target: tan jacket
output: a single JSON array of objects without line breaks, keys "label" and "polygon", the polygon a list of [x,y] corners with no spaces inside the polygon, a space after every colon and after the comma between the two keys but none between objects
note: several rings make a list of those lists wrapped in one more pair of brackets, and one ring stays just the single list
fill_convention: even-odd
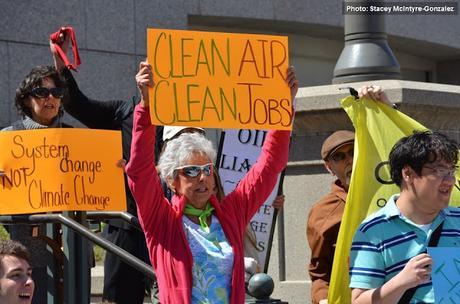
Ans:
[{"label": "tan jacket", "polygon": [[340,181],[336,180],[331,187],[331,192],[319,200],[312,208],[309,215],[307,225],[307,237],[311,250],[311,258],[308,270],[312,281],[312,286],[311,295],[313,304],[317,304],[321,299],[327,299],[329,285],[336,242],[342,217],[344,210],[347,193],[341,186]]}]

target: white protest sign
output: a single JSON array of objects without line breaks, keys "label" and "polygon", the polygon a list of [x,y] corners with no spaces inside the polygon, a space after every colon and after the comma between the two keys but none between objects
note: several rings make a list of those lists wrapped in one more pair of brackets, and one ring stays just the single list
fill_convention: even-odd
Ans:
[{"label": "white protest sign", "polygon": [[[251,167],[257,160],[261,150],[267,131],[261,130],[249,130],[243,129],[239,130],[227,129],[224,134],[221,143],[219,162],[218,166],[219,174],[224,190],[225,195],[231,192],[237,185],[240,180],[244,177]],[[275,209],[271,206],[278,192],[280,177],[278,177],[278,181],[269,197],[259,209],[252,219],[250,224],[256,235],[259,252],[259,264],[265,272],[268,267],[269,253],[271,245],[271,239],[274,221]]]}]

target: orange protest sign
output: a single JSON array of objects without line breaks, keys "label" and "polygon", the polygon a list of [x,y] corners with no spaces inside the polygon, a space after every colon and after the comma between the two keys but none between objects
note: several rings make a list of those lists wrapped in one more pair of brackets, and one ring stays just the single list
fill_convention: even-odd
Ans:
[{"label": "orange protest sign", "polygon": [[0,145],[2,152],[0,156],[0,170],[5,173],[0,178],[0,214],[20,214],[46,212],[52,211],[87,210],[122,211],[126,210],[126,205],[123,170],[115,165],[122,157],[120,132],[115,131],[80,129],[45,129],[21,131],[0,132]]},{"label": "orange protest sign", "polygon": [[290,129],[293,115],[289,88],[285,81],[289,63],[288,52],[288,39],[284,36],[277,36],[173,30],[147,29],[147,56],[153,70],[155,85],[149,92],[151,121],[157,125],[179,125],[215,128],[263,129]]}]

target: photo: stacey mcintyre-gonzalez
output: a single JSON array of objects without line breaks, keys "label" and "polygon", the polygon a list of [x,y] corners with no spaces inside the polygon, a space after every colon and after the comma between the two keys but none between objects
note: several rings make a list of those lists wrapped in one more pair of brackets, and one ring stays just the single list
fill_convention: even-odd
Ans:
[{"label": "photo: stacey mcintyre-gonzalez", "polygon": [[[243,236],[249,221],[271,192],[277,180],[278,174],[285,168],[288,158],[290,131],[273,130],[268,132],[261,155],[256,163],[238,185],[236,189],[219,202],[215,195],[215,181],[213,173],[213,163],[216,153],[210,141],[200,134],[183,133],[177,140],[170,142],[161,155],[158,166],[162,177],[175,194],[170,204],[164,196],[159,177],[154,166],[155,125],[151,125],[148,104],[148,88],[154,85],[152,77],[151,66],[145,62],[141,62],[136,79],[141,95],[141,102],[136,107],[134,115],[133,136],[130,161],[126,168],[130,188],[137,202],[140,222],[145,233],[152,264],[158,279],[161,303],[243,303],[245,296]],[[287,83],[291,90],[291,99],[295,97],[299,85],[292,67],[287,72]]]}]

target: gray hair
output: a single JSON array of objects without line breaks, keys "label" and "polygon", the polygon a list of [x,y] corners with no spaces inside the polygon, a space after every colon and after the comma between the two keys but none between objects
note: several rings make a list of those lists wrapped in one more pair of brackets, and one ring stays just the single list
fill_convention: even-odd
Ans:
[{"label": "gray hair", "polygon": [[160,170],[161,177],[166,180],[174,178],[174,170],[179,167],[184,165],[187,160],[194,154],[199,154],[207,157],[214,163],[216,156],[216,152],[211,142],[200,133],[182,133],[179,137],[169,141],[159,160],[158,166]]}]

